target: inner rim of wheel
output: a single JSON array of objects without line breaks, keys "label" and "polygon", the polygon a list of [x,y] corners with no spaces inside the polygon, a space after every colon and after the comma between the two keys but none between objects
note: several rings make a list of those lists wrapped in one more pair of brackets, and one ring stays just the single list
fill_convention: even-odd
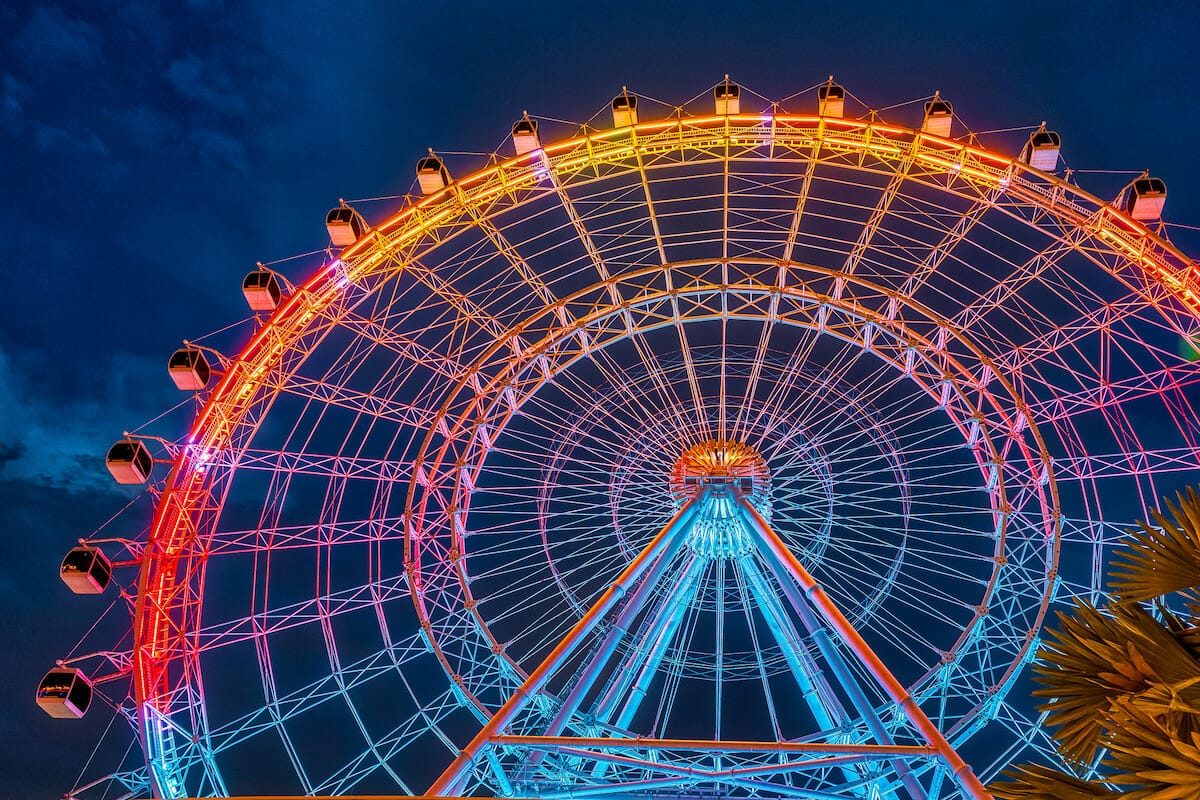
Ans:
[{"label": "inner rim of wheel", "polygon": [[[963,737],[1000,707],[1015,741],[1037,737],[1035,721],[1016,718],[1002,696],[1036,641],[1052,582],[1068,597],[1100,590],[1088,568],[1166,482],[1163,464],[1193,464],[1193,449],[1180,453],[1195,412],[1180,388],[1193,378],[1170,358],[1178,331],[1194,328],[1195,276],[1189,261],[1164,239],[1078,187],[991,152],[883,123],[773,113],[757,117],[679,118],[563,142],[475,173],[437,195],[407,206],[307,281],[229,367],[179,454],[156,515],[136,616],[135,693],[144,730],[180,732],[143,738],[149,760],[172,764],[198,759],[210,737],[199,687],[200,600],[218,555],[281,525],[269,515],[245,523],[221,508],[227,490],[257,468],[281,477],[308,470],[336,497],[349,478],[378,481],[365,501],[375,519],[358,529],[333,501],[321,509],[349,535],[406,547],[405,556],[370,562],[356,587],[395,607],[417,596],[418,637],[434,650],[466,707],[480,715],[504,701],[523,677],[501,641],[489,640],[470,591],[421,594],[437,561],[442,586],[470,580],[456,527],[469,517],[445,482],[471,476],[451,468],[432,474],[439,442],[418,446],[427,430],[459,419],[439,403],[461,381],[474,391],[501,370],[471,371],[476,355],[498,343],[542,303],[565,324],[607,301],[573,296],[580,284],[604,277],[604,292],[627,306],[619,325],[633,326],[638,292],[659,290],[641,272],[672,259],[706,259],[708,274],[668,280],[657,318],[677,321],[690,279],[721,287],[733,313],[799,282],[814,290],[802,312],[759,305],[753,312],[833,329],[868,346],[910,296],[942,310],[951,350],[955,330],[969,330],[993,362],[973,361],[974,380],[956,374],[941,384],[965,447],[997,458],[1031,447],[1032,456],[979,462],[984,493],[998,492],[995,565],[1001,603],[975,609],[974,635],[941,656],[944,667],[913,687],[920,702],[937,697],[935,676],[951,681],[970,710],[950,732]],[[280,385],[319,409],[338,404],[393,438],[371,453],[310,449],[307,440],[277,440]],[[1020,378],[1007,430],[971,416],[958,394],[992,385],[991,369]],[[329,366],[377,347],[402,366],[376,380]],[[872,320],[844,315],[843,291],[861,274],[888,289],[863,298]],[[618,522],[639,482],[617,476],[606,507]],[[333,328],[357,337],[355,344],[331,355],[319,345]],[[781,514],[783,473],[772,466],[773,514]],[[614,521],[612,544],[624,554],[636,539]],[[938,349],[938,330],[930,323],[917,331],[930,345],[915,361]],[[1135,430],[1127,414],[1176,422]],[[907,353],[884,342],[890,364],[902,370]],[[829,480],[826,454],[814,454],[812,474]],[[760,260],[752,281],[733,261]],[[1075,549],[1058,572],[1059,542]],[[939,377],[926,369],[925,387],[934,398]],[[496,427],[459,429],[489,440]],[[669,462],[653,472],[662,495]],[[287,481],[266,505],[281,507]],[[501,344],[504,358],[520,356],[521,348]],[[1004,598],[1015,587],[1028,593],[1015,603]],[[220,605],[208,603],[204,615],[220,617]],[[651,199],[660,225],[650,232]],[[579,346],[592,347],[593,327]],[[189,595],[189,603],[158,602]],[[997,658],[982,655],[994,641]]]},{"label": "inner rim of wheel", "polygon": [[[981,649],[989,626],[988,611],[1001,597],[1004,602],[1012,602],[1011,589],[1006,588],[1005,575],[1018,574],[1027,580],[1031,570],[1038,575],[1048,591],[1051,570],[1045,536],[1049,512],[1032,467],[1026,464],[1017,471],[1015,461],[1009,465],[997,455],[998,431],[976,423],[985,410],[996,405],[1011,408],[1011,399],[1003,400],[996,394],[967,402],[965,397],[979,389],[969,377],[960,385],[947,377],[944,366],[938,368],[937,377],[931,380],[920,377],[922,358],[912,359],[913,331],[888,330],[878,323],[858,316],[859,311],[821,303],[808,308],[824,323],[799,328],[822,340],[841,313],[857,319],[858,334],[831,336],[828,341],[838,342],[872,363],[890,364],[885,371],[899,381],[913,385],[906,393],[923,399],[927,413],[943,415],[948,421],[943,428],[955,443],[945,445],[946,452],[959,452],[965,456],[964,464],[973,474],[970,491],[978,498],[988,498],[981,504],[976,499],[962,504],[980,510],[986,520],[971,527],[985,546],[965,548],[951,544],[928,542],[920,556],[926,563],[918,568],[942,583],[953,582],[953,573],[927,567],[937,562],[937,553],[948,554],[952,558],[965,558],[974,565],[958,571],[963,584],[977,587],[964,597],[953,601],[954,613],[938,612],[933,619],[954,633],[923,645],[924,655],[900,642],[900,655],[906,650],[911,669],[896,669],[917,696],[937,695],[941,690],[935,678],[943,669],[954,668],[993,682],[987,687],[980,686],[980,692],[986,692],[996,685],[994,680],[1014,663],[1010,661],[1002,667],[1006,653],[1003,648]],[[462,588],[466,590],[466,599],[462,606],[485,634],[492,652],[502,655],[512,669],[537,663],[537,656],[553,644],[555,634],[549,632],[543,640],[520,644],[521,634],[514,634],[512,610],[495,616],[495,597],[514,599],[513,590],[499,591],[494,583],[489,584],[488,576],[497,574],[494,566],[486,566],[487,560],[500,551],[500,543],[476,550],[487,538],[492,525],[478,522],[486,516],[486,476],[491,467],[486,465],[496,442],[511,432],[527,444],[532,439],[520,427],[526,421],[539,415],[525,406],[520,413],[511,415],[505,425],[488,427],[488,448],[471,448],[480,437],[467,431],[489,423],[476,414],[473,422],[456,423],[450,427],[460,431],[456,440],[468,444],[468,451],[443,449],[439,460],[427,460],[431,474],[461,474],[446,488],[458,487],[455,498],[437,502],[455,510],[456,530],[453,553]],[[890,594],[905,557],[899,558],[882,555],[877,561],[889,564],[892,571],[875,579],[883,589],[876,594],[864,588],[855,593],[870,596],[872,600],[846,604],[851,613],[880,613],[870,603],[883,603]],[[571,567],[572,572],[594,576],[594,585],[579,593],[575,614],[586,604],[583,600],[603,588],[604,576],[615,574],[615,568],[600,568],[595,556],[582,559]],[[573,364],[590,363],[597,350],[589,358],[566,361],[561,369],[546,369],[547,361],[534,368],[543,372],[538,378],[538,386],[547,387],[527,395],[532,398],[558,385],[575,368]],[[536,621],[535,627],[556,629],[556,625],[545,625],[548,619],[562,614],[544,605],[540,609],[518,604],[523,622]],[[1007,495],[1015,486],[1026,484],[1028,488],[1020,493],[1019,502],[1026,515],[1019,531],[1010,530],[1010,514],[1003,510],[1012,507]],[[680,654],[680,663],[685,670],[698,674],[710,671],[712,654]],[[1040,542],[1042,546],[1031,548],[1021,544],[1018,559],[1010,559],[1006,552],[1006,541],[1013,537],[1018,541]],[[655,479],[659,492],[665,494],[663,477],[676,459],[660,456]],[[632,342],[642,336],[664,335],[671,329],[657,326],[629,339],[623,335],[614,340]],[[454,473],[473,459],[463,457],[472,450],[482,461],[465,473]],[[968,706],[957,700],[964,719],[979,712],[978,703]],[[887,633],[912,627],[893,615]],[[715,603],[711,592],[699,595],[698,607],[703,609]],[[875,325],[871,347],[863,347],[863,330]],[[1015,450],[1008,458],[1036,459],[1036,452]],[[631,539],[623,549],[636,552],[636,539]],[[545,548],[546,529],[543,524],[539,548]],[[547,460],[569,463],[561,454]],[[512,572],[518,568],[509,562],[503,569]],[[425,495],[427,502],[437,496],[435,491]],[[607,480],[615,468],[605,466]],[[523,586],[535,585],[527,575]],[[658,503],[659,513],[670,503]],[[1010,657],[1019,659],[1019,651],[1013,650]],[[448,471],[441,465],[460,465]],[[503,474],[506,468],[501,461],[497,466]],[[971,374],[971,369],[960,367],[966,376]],[[1008,440],[1003,446],[1010,449],[1014,443]],[[875,425],[868,423],[861,428],[874,429]],[[720,290],[713,290],[713,297],[720,297]],[[433,630],[435,641],[438,627],[435,623]],[[458,454],[448,461],[447,456],[453,452]],[[431,478],[429,489],[437,489]],[[953,491],[968,491],[964,486]],[[611,549],[602,558],[611,557]],[[645,345],[627,344],[633,348]],[[1009,564],[1017,567],[1014,574]],[[471,487],[465,494],[462,487]],[[685,423],[682,428],[695,427]]]}]

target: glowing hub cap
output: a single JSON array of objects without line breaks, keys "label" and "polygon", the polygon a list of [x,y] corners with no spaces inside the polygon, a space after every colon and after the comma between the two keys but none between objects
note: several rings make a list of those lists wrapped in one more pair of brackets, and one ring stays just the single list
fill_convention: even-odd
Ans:
[{"label": "glowing hub cap", "polygon": [[699,513],[687,537],[687,546],[698,555],[707,558],[719,558],[742,555],[751,548],[750,532],[746,529],[736,510],[736,492],[745,495],[756,509],[769,521],[771,514],[771,491],[769,470],[766,461],[758,451],[744,443],[712,439],[686,449],[672,468],[670,480],[671,492],[677,508],[706,487],[714,487]]}]

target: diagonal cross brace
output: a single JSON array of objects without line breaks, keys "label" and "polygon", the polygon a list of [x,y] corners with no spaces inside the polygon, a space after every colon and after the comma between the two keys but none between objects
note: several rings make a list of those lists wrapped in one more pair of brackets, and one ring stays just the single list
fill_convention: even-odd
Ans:
[{"label": "diagonal cross brace", "polygon": [[[941,760],[968,799],[992,800],[982,784],[939,731],[749,501],[737,489],[707,485],[688,501],[629,565],[429,789],[426,795],[460,794],[483,756],[494,758],[493,749],[528,739],[546,747],[531,744],[535,761],[549,749],[564,753],[586,754],[590,739],[560,735],[564,724],[574,712],[599,671],[615,652],[614,648],[684,545],[695,519],[716,493],[732,497],[734,509],[756,546],[763,563],[811,635],[879,745],[846,744],[860,755],[827,756],[819,761],[825,767],[847,766],[881,758],[891,760],[896,774],[912,798],[925,798],[925,792],[907,762],[918,751]],[[612,627],[603,633],[597,652],[592,654],[580,679],[573,683],[554,719],[538,737],[514,737],[510,727],[599,629],[606,618],[615,613]],[[896,746],[830,637],[833,631],[901,710],[918,735],[918,748]],[[666,771],[640,788],[665,788],[708,777],[731,786],[758,787],[750,775],[763,769],[706,770],[652,761],[643,766]],[[627,793],[640,787],[624,782],[604,788],[603,783],[560,789],[568,795],[592,793]],[[722,752],[733,742],[695,740],[694,752]],[[597,770],[607,763],[642,762],[625,756],[596,754]],[[816,788],[800,790],[806,798],[832,796]],[[765,752],[773,748],[770,742],[751,743]],[[618,747],[627,742],[608,737],[609,745]],[[790,765],[784,772],[804,767],[800,762]]]},{"label": "diagonal cross brace", "polygon": [[542,689],[555,673],[579,647],[598,624],[655,564],[667,562],[684,541],[683,532],[687,531],[702,502],[709,494],[706,489],[684,504],[668,523],[634,559],[600,598],[564,637],[550,654],[513,694],[425,793],[431,796],[450,796],[458,793],[471,767],[484,749],[501,733]]},{"label": "diagonal cross brace", "polygon": [[828,627],[835,631],[870,673],[892,701],[896,703],[909,721],[936,751],[950,770],[966,796],[978,800],[993,800],[991,796],[970,768],[962,759],[941,732],[914,700],[810,574],[773,530],[770,525],[744,496],[738,496],[738,510],[750,528],[757,533],[768,554],[785,568],[801,587],[807,599],[821,616]]}]

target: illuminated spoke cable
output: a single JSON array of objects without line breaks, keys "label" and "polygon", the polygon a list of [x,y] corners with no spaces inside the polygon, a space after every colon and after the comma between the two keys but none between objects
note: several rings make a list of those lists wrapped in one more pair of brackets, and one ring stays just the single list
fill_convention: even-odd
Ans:
[{"label": "illuminated spoke cable", "polygon": [[1103,565],[1129,525],[1197,468],[1199,289],[1193,263],[1158,234],[1156,184],[1133,183],[1112,203],[1031,165],[1025,128],[994,134],[984,149],[930,99],[894,109],[902,125],[842,112],[857,101],[832,83],[819,85],[823,115],[787,112],[728,82],[714,87],[717,109],[698,100],[651,120],[656,100],[622,92],[611,109],[614,124],[552,142],[553,119],[523,120],[515,128],[517,154],[472,170],[461,153],[422,160],[421,198],[393,198],[389,215],[368,222],[339,206],[328,223],[340,247],[277,263],[245,284],[257,316],[202,339],[208,373],[188,361],[172,375],[197,393],[173,415],[199,409],[179,440],[148,438],[174,415],[134,431],[122,477],[152,477],[153,522],[142,532],[94,534],[124,594],[62,667],[94,678],[94,691],[130,722],[141,756],[76,790],[81,800],[109,789],[174,797],[241,792],[248,763],[279,792],[575,797],[594,795],[871,797],[978,796],[960,755],[989,780],[1012,759],[1057,759],[1031,703],[1013,693],[1053,604],[1102,596]]}]

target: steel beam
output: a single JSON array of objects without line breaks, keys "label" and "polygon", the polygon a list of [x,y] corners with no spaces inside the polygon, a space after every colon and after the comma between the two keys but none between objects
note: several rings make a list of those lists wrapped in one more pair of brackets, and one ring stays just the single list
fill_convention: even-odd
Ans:
[{"label": "steel beam", "polygon": [[747,499],[738,497],[738,507],[744,519],[758,534],[770,555],[784,565],[802,588],[806,597],[823,617],[826,624],[836,632],[842,640],[869,671],[893,702],[897,704],[909,721],[936,750],[952,773],[965,795],[976,800],[994,800],[981,782],[940,731],[837,607],[821,587]]}]

